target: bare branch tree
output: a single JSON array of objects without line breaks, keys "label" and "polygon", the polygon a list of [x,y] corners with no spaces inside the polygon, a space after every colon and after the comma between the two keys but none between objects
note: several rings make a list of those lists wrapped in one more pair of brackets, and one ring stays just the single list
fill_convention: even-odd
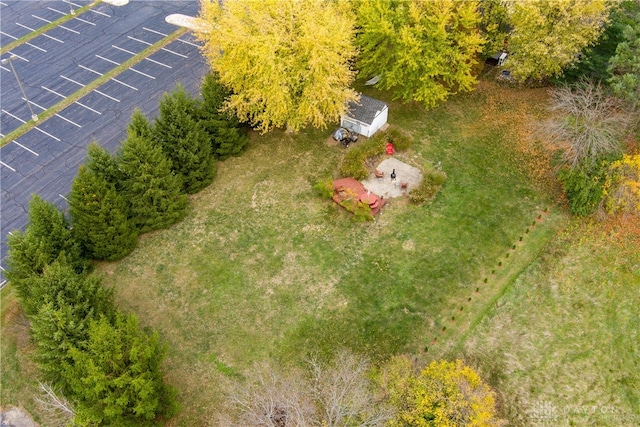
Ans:
[{"label": "bare branch tree", "polygon": [[39,388],[42,396],[33,398],[40,406],[47,415],[47,419],[48,425],[55,427],[71,426],[74,425],[73,420],[75,417],[75,410],[70,402],[63,396],[58,395],[52,386],[39,382]]},{"label": "bare branch tree", "polygon": [[370,427],[381,426],[392,417],[391,409],[379,399],[372,383],[367,376],[369,366],[366,360],[344,351],[339,353],[331,364],[321,363],[316,357],[308,361],[309,372],[293,369],[284,373],[280,370],[269,365],[256,368],[253,374],[255,380],[247,384],[235,384],[229,387],[228,394],[232,404],[240,413],[238,421],[231,421],[230,417],[220,418],[225,426],[268,427],[305,427],[320,426],[324,427],[353,426]]},{"label": "bare branch tree", "polygon": [[269,365],[256,368],[255,376],[256,380],[248,384],[235,384],[228,393],[231,401],[241,414],[239,422],[233,425],[252,427],[277,427],[298,426],[303,427],[312,426],[316,411],[308,392],[308,386],[305,382],[302,374],[297,371],[292,371],[285,375],[280,373]]},{"label": "bare branch tree", "polygon": [[346,351],[340,351],[331,365],[320,364],[316,357],[309,361],[311,375],[313,396],[322,412],[322,418],[317,425],[330,427],[347,426],[378,426],[382,425],[391,418],[391,410],[376,398],[376,393],[367,377],[369,366],[367,360]]},{"label": "bare branch tree", "polygon": [[619,102],[616,98],[609,96],[601,85],[588,81],[582,81],[572,88],[567,86],[550,90],[551,103],[548,109],[552,113],[550,118],[540,123],[537,127],[537,134],[542,138],[556,144],[563,152],[563,161],[572,168],[589,161],[595,160],[604,156],[622,152],[621,140],[630,122],[630,116],[624,113]]}]

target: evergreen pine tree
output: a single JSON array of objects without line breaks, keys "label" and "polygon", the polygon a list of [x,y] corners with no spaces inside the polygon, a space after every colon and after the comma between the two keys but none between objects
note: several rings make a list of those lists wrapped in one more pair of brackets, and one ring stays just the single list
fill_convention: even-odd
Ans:
[{"label": "evergreen pine tree", "polygon": [[152,125],[144,114],[139,108],[135,108],[133,113],[129,124],[127,128],[127,132],[129,136],[133,136],[133,135],[146,138],[151,138],[153,133]]},{"label": "evergreen pine tree", "polygon": [[65,261],[77,272],[84,271],[88,266],[86,260],[82,259],[80,246],[74,238],[64,214],[53,204],[44,200],[37,195],[33,195],[29,208],[29,221],[25,232],[16,231],[8,236],[8,255],[6,277],[15,287],[22,304],[31,299],[31,292],[28,285],[24,283],[27,278],[41,275],[47,265],[58,259]]},{"label": "evergreen pine tree", "polygon": [[199,105],[200,115],[200,122],[211,139],[212,152],[216,158],[223,160],[233,155],[239,154],[246,146],[248,139],[237,118],[233,115],[222,111],[225,100],[230,94],[228,90],[221,84],[217,73],[213,72],[205,77],[201,90],[203,98]]},{"label": "evergreen pine tree", "polygon": [[141,331],[136,318],[118,313],[113,323],[105,318],[90,323],[89,338],[85,346],[71,348],[69,352],[73,362],[63,364],[63,374],[71,391],[70,395],[77,401],[77,414],[76,421],[83,425],[143,426],[154,425],[155,417],[172,415],[175,409],[173,390],[163,383],[160,365],[164,355],[164,348],[160,345],[157,333],[148,335]]},{"label": "evergreen pine tree", "polygon": [[82,345],[88,338],[88,321],[103,316],[113,321],[115,314],[112,290],[104,287],[97,276],[78,274],[67,264],[56,261],[46,267],[42,276],[29,279],[33,297],[29,304],[23,306],[31,321],[31,336],[35,344],[34,359],[47,379],[60,387],[66,387],[60,376],[60,366],[65,361],[70,361],[68,352],[71,347]]},{"label": "evergreen pine tree", "polygon": [[174,172],[182,178],[183,184],[183,191],[190,194],[195,193],[209,184],[213,180],[216,170],[215,160],[211,153],[211,143],[208,135],[197,121],[198,111],[197,104],[186,92],[182,86],[178,85],[175,91],[169,94],[165,94],[159,105],[159,113],[153,128],[154,139],[159,143],[165,154],[171,161]]},{"label": "evergreen pine tree", "polygon": [[132,251],[137,242],[137,232],[127,215],[127,203],[115,189],[113,184],[107,182],[105,178],[92,172],[86,166],[81,166],[72,186],[69,201],[73,227],[77,237],[89,257],[100,260],[116,260],[122,258]]},{"label": "evergreen pine tree", "polygon": [[87,169],[92,173],[104,178],[107,182],[115,186],[115,188],[119,190],[121,188],[123,177],[119,169],[116,158],[109,153],[109,151],[94,141],[88,146],[88,156],[86,164]]},{"label": "evergreen pine tree", "polygon": [[170,162],[165,155],[161,147],[151,141],[149,137],[132,130],[130,125],[129,136],[122,146],[119,155],[118,162],[124,177],[122,193],[129,203],[129,212],[131,219],[141,233],[167,227],[177,222],[185,216],[187,208],[187,197],[182,192],[182,185],[179,177],[173,173]]}]

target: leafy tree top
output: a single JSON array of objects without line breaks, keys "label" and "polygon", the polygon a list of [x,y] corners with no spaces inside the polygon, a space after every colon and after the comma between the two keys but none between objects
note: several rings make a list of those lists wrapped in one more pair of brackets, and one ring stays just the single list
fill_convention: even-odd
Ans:
[{"label": "leafy tree top", "polygon": [[608,16],[609,5],[606,0],[538,0],[536,1],[513,1],[509,3],[509,17],[513,30],[509,38],[508,50],[510,54],[508,65],[514,77],[522,82],[527,79],[540,80],[561,75],[564,69],[577,61],[581,52],[588,46],[594,44],[604,29]]},{"label": "leafy tree top", "polygon": [[430,108],[454,93],[471,90],[476,80],[472,71],[484,40],[478,29],[480,21],[477,2],[448,0],[438,1],[399,1],[370,0],[362,3],[358,10],[358,20],[361,30],[357,40],[361,51],[358,64],[362,74],[366,76],[380,75],[380,87],[392,90],[397,98],[420,101]]},{"label": "leafy tree top", "polygon": [[241,121],[245,121],[265,132],[277,127],[285,127],[289,130],[296,131],[309,124],[319,128],[337,120],[346,109],[348,102],[357,99],[356,94],[350,87],[355,75],[350,66],[356,52],[353,46],[354,18],[347,1],[287,0],[272,0],[243,2],[207,0],[203,2],[201,17],[212,24],[216,30],[198,35],[205,43],[204,52],[212,67],[220,75],[220,81],[232,91],[224,107],[235,113]]}]

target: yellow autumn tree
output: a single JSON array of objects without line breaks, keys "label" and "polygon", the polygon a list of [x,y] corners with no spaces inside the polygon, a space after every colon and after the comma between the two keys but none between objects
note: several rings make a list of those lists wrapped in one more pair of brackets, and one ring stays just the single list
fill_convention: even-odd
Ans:
[{"label": "yellow autumn tree", "polygon": [[358,62],[360,73],[367,78],[379,76],[379,86],[393,91],[396,98],[420,101],[427,107],[433,107],[455,93],[472,90],[476,80],[473,67],[478,63],[478,56],[484,41],[479,29],[480,17],[478,10],[478,2],[469,0],[443,0],[433,1],[411,0],[369,0],[359,3],[358,10],[359,33],[357,39],[360,52]]},{"label": "yellow autumn tree", "polygon": [[504,421],[496,416],[495,394],[473,369],[458,359],[454,362],[444,361],[434,361],[421,371],[419,375],[415,375],[411,361],[404,357],[396,357],[383,369],[380,378],[381,385],[388,395],[390,403],[396,408],[396,415],[390,425],[394,427],[464,427],[491,427],[504,425]]},{"label": "yellow autumn tree", "polygon": [[608,16],[609,3],[605,0],[533,0],[529,1],[510,1],[509,6],[509,21],[513,29],[509,38],[508,48],[510,55],[507,65],[516,79],[522,81],[527,79],[540,80],[561,75],[564,69],[577,61],[584,48],[595,43],[604,29]]},{"label": "yellow autumn tree", "polygon": [[200,18],[212,25],[213,30],[197,34],[204,43],[203,52],[213,69],[219,74],[220,82],[233,92],[225,103],[225,109],[234,113],[241,120],[249,123],[264,132],[279,127],[285,127],[289,130],[296,131],[309,124],[319,128],[337,120],[346,109],[348,102],[357,99],[357,95],[350,87],[355,75],[349,66],[356,53],[353,43],[355,22],[348,3],[342,0],[224,0],[202,0]]},{"label": "yellow autumn tree", "polygon": [[640,215],[640,155],[624,155],[623,158],[614,162],[610,165],[603,189],[605,211],[610,214],[627,213]]}]

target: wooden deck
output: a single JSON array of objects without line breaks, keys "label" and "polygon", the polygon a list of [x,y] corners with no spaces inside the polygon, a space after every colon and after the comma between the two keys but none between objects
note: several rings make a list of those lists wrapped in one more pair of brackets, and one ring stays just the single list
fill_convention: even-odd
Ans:
[{"label": "wooden deck", "polygon": [[384,199],[372,193],[368,192],[362,184],[353,178],[344,178],[333,181],[333,187],[334,191],[333,200],[341,206],[343,201],[351,198],[357,201],[367,203],[371,209],[371,213],[373,216],[377,215],[386,202]]}]

